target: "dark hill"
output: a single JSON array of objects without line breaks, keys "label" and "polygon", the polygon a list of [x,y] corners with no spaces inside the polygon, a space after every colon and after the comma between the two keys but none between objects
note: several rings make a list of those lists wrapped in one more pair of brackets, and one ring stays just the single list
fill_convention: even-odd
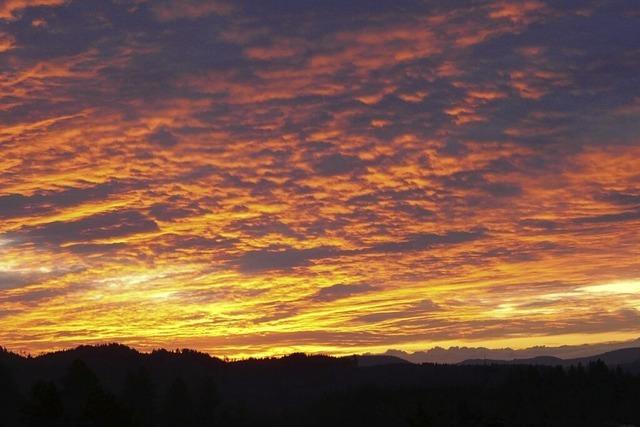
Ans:
[{"label": "dark hill", "polygon": [[550,356],[543,356],[526,359],[500,360],[482,359],[471,359],[461,362],[460,365],[527,365],[550,366],[559,366],[566,367],[582,365],[587,365],[592,362],[601,361],[611,368],[621,367],[621,369],[635,373],[640,373],[638,367],[640,364],[640,348],[628,348],[608,352],[601,354],[587,357],[571,359],[562,359]]},{"label": "dark hill", "polygon": [[574,365],[578,363],[587,364],[592,361],[601,360],[609,366],[625,366],[640,362],[640,347],[636,348],[627,348],[604,353],[599,355],[575,359],[566,360],[566,362]]},{"label": "dark hill", "polygon": [[460,365],[529,365],[554,366],[563,365],[565,361],[562,359],[550,356],[539,356],[539,357],[523,359],[504,360],[492,359],[471,359],[461,362]]},{"label": "dark hill", "polygon": [[375,366],[411,364],[411,362],[401,358],[393,356],[379,355],[360,355],[356,356],[352,356],[356,359],[357,367],[370,367]]},{"label": "dark hill", "polygon": [[566,369],[555,366],[575,363],[547,357],[488,364],[484,360],[460,365],[412,364],[399,358],[369,355],[338,358],[295,354],[280,358],[252,359],[228,362],[191,350],[140,352],[122,345],[85,346],[35,357],[25,357],[0,350],[0,427],[85,427],[132,426],[162,427],[261,426],[455,426],[579,426],[640,425],[640,376],[608,368],[603,359],[612,366],[638,367],[637,348],[613,352],[580,361],[580,369]]}]

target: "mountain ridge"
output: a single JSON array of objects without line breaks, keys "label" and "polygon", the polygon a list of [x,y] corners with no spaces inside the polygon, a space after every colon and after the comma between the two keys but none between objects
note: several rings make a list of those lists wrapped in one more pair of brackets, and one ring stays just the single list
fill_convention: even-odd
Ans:
[{"label": "mountain ridge", "polygon": [[518,359],[528,359],[543,356],[557,357],[563,359],[574,359],[592,356],[626,348],[640,347],[640,338],[631,340],[577,345],[547,346],[537,346],[520,349],[515,349],[507,347],[501,348],[455,346],[446,348],[436,347],[421,351],[409,352],[393,349],[388,350],[382,354],[401,358],[414,363],[445,363],[454,364],[473,359],[509,360]]},{"label": "mountain ridge", "polygon": [[563,359],[551,356],[542,356],[525,359],[499,360],[493,359],[469,359],[459,363],[461,365],[489,365],[493,364],[504,365],[531,365],[554,366],[571,367],[569,366],[587,365],[593,362],[601,361],[610,367],[619,367],[636,373],[637,368],[636,365],[640,364],[640,347],[633,348],[626,348],[586,357],[570,359]]}]

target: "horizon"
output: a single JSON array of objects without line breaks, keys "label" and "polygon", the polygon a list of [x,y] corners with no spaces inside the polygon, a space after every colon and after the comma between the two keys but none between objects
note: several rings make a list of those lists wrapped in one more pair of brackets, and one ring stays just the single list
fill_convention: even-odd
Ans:
[{"label": "horizon", "polygon": [[626,2],[525,0],[455,1],[283,0],[0,0],[0,343],[11,350],[35,353],[112,341],[144,351],[153,348],[187,348],[222,357],[263,357],[297,352],[334,355],[418,351],[436,347],[525,348],[592,345],[638,340],[640,331],[640,9]]},{"label": "horizon", "polygon": [[[457,346],[443,347],[437,346],[411,352],[390,348],[378,353],[365,352],[359,353],[328,353],[322,352],[310,353],[294,351],[288,353],[240,356],[241,357],[230,357],[191,348],[179,348],[157,347],[143,349],[117,342],[97,342],[43,351],[35,354],[9,348],[0,344],[0,349],[22,357],[37,358],[57,353],[72,352],[81,348],[97,348],[114,346],[127,348],[140,354],[147,355],[157,352],[166,351],[172,353],[186,351],[193,351],[216,359],[233,362],[254,359],[285,358],[292,355],[301,354],[308,356],[323,356],[335,358],[340,358],[362,356],[388,356],[400,358],[411,363],[433,363],[456,364],[469,359],[461,356],[460,352],[490,352],[488,359],[509,361],[521,358],[532,358],[542,356],[550,356],[563,359],[594,356],[619,350],[640,349],[640,337],[625,341],[614,341],[586,344],[551,346],[537,346],[517,348],[505,347],[480,347]],[[437,359],[423,359],[415,360],[415,356],[423,356],[434,352],[445,353],[446,357]],[[574,355],[571,357],[562,357],[567,351]],[[509,352],[512,356],[495,354]]]}]

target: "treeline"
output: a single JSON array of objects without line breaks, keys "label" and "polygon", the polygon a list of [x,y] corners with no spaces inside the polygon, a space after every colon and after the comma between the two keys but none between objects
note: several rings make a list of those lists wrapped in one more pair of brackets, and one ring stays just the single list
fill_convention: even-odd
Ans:
[{"label": "treeline", "polygon": [[[314,407],[309,413],[322,414],[319,421],[305,424],[311,426],[353,425],[380,426],[399,425],[417,427],[454,426],[503,427],[507,426],[622,427],[640,426],[640,378],[629,375],[619,370],[610,370],[601,362],[593,362],[588,365],[569,368],[519,365],[477,367],[489,374],[484,384],[457,386],[430,386],[390,388],[376,386],[364,387],[329,396]],[[492,374],[505,379],[494,382]]]},{"label": "treeline", "polygon": [[60,381],[37,380],[26,394],[22,394],[6,369],[0,368],[0,406],[3,415],[0,426],[51,427],[84,426],[99,427],[122,426],[150,427],[155,426],[177,427],[226,425],[230,420],[224,420],[230,415],[218,411],[220,399],[215,383],[210,377],[203,377],[198,388],[193,390],[178,376],[163,390],[158,388],[144,367],[127,373],[122,389],[116,394],[105,389],[96,375],[82,360],[72,362]]},{"label": "treeline", "polygon": [[440,365],[393,365],[359,368],[350,360],[298,355],[276,360],[255,360],[222,364],[222,369],[213,369],[205,354],[164,352],[152,358],[132,355],[121,349],[102,349],[67,353],[61,358],[27,359],[0,353],[0,427],[28,426],[65,427],[152,427],[263,426],[494,426],[640,426],[640,377],[618,369],[610,369],[600,361],[570,368],[514,365],[462,366]]}]

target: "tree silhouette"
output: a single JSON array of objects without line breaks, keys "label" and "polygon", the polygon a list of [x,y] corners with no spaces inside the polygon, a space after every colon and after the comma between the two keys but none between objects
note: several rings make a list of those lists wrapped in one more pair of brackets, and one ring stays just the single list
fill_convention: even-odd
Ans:
[{"label": "tree silhouette", "polygon": [[413,414],[408,417],[407,423],[409,427],[434,427],[432,418],[425,409],[424,405],[420,404]]},{"label": "tree silhouette", "polygon": [[[5,425],[9,426],[17,422],[17,414],[15,409],[19,407],[21,402],[21,398],[18,387],[8,369],[6,369],[0,362],[0,427]],[[0,352],[3,351],[0,347]]]},{"label": "tree silhouette", "polygon": [[128,371],[125,378],[124,389],[122,394],[123,402],[129,413],[130,423],[130,427],[150,427],[155,426],[156,402],[156,395],[155,386],[147,370],[143,367],[139,367],[136,371]]},{"label": "tree silhouette", "polygon": [[80,427],[108,427],[121,425],[124,419],[121,411],[114,397],[103,390],[97,377],[91,369],[81,360],[75,360],[70,366],[63,380],[64,390],[63,397],[70,419],[67,423]]},{"label": "tree silhouette", "polygon": [[182,378],[177,378],[172,381],[167,390],[163,406],[164,410],[163,425],[167,427],[189,427],[193,425],[193,405],[188,387]]},{"label": "tree silhouette", "polygon": [[33,385],[28,399],[23,408],[23,425],[30,427],[50,426],[54,427],[63,425],[64,408],[56,385],[52,382],[40,380]]},{"label": "tree silhouette", "polygon": [[216,424],[216,413],[220,400],[217,388],[215,383],[210,376],[205,377],[200,385],[197,396],[195,425],[203,427],[214,427]]},{"label": "tree silhouette", "polygon": [[[532,365],[406,365],[362,367],[333,358],[297,355],[287,358],[255,359],[224,364],[199,354],[166,352],[154,355],[103,351],[86,347],[77,352],[64,352],[53,357],[28,358],[6,353],[0,360],[0,427],[200,427],[264,425],[318,427],[364,425],[371,427],[392,425],[397,427],[458,426],[498,427],[503,426],[591,426],[640,425],[640,372],[635,361],[615,369],[599,361],[569,367]],[[101,384],[112,384],[121,374],[125,379],[117,400]],[[163,385],[163,394],[157,400],[155,384]],[[170,380],[167,376],[178,372],[185,376]],[[103,377],[98,377],[88,366],[89,362]],[[30,390],[23,399],[19,389]]]}]

